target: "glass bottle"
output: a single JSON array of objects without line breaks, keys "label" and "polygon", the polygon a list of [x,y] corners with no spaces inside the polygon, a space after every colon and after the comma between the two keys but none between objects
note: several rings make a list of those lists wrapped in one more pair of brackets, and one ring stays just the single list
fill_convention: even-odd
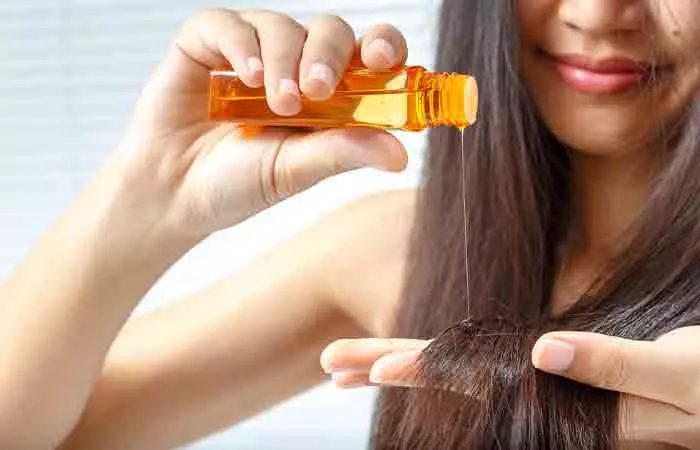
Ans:
[{"label": "glass bottle", "polygon": [[468,75],[453,73],[433,73],[420,66],[401,67],[381,72],[371,71],[360,66],[350,67],[342,76],[333,95],[324,101],[313,101],[301,96],[301,111],[294,116],[278,116],[267,105],[264,87],[251,88],[242,83],[234,71],[212,71],[210,76],[209,115],[212,120],[230,121],[248,125],[267,126],[293,126],[315,128],[359,126],[418,131],[430,127],[449,125],[462,129],[474,123],[477,115],[478,91],[476,80]]}]

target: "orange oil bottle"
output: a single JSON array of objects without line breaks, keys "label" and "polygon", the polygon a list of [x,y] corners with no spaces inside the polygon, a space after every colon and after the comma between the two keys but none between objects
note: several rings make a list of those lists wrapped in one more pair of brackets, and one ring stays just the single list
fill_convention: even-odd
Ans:
[{"label": "orange oil bottle", "polygon": [[462,129],[474,123],[477,115],[478,91],[476,80],[468,75],[452,73],[433,73],[420,66],[408,66],[381,72],[376,72],[355,66],[343,73],[334,93],[330,98],[322,101],[313,101],[301,96],[301,111],[294,116],[279,116],[270,110],[267,104],[263,87],[251,88],[242,83],[234,71],[212,71],[210,76],[209,115],[212,120],[230,121],[248,125],[269,126],[292,126],[316,128],[359,126],[416,131],[435,126],[450,125]]}]

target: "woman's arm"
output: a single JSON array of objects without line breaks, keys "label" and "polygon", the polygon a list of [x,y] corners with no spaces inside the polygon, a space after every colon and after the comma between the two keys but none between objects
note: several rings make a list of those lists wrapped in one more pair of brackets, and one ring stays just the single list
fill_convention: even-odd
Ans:
[{"label": "woman's arm", "polygon": [[[35,251],[0,290],[0,448],[32,450],[57,447],[78,421],[110,345],[141,296],[168,266],[201,239],[218,230],[229,227],[286,197],[340,172],[368,166],[396,171],[405,168],[406,154],[400,142],[386,131],[369,129],[301,130],[266,129],[254,137],[244,137],[238,125],[209,121],[207,111],[210,70],[229,66],[239,71],[250,86],[284,80],[289,90],[268,89],[268,103],[282,114],[290,114],[301,99],[297,86],[306,94],[329,94],[357,46],[352,29],[338,17],[323,16],[305,28],[289,17],[270,11],[207,10],[187,22],[141,94],[122,144],[82,196],[42,240]],[[383,26],[372,29],[361,44],[363,61],[373,69],[385,69],[406,59],[405,41],[397,30]],[[289,74],[303,73],[313,61],[338,69],[322,83],[301,83]],[[385,39],[395,58],[389,61],[367,47],[373,39]],[[240,64],[248,60],[258,62],[253,73]]]},{"label": "woman's arm", "polygon": [[324,376],[319,364],[320,350],[333,339],[373,335],[382,310],[396,302],[406,237],[410,224],[411,192],[399,192],[372,196],[340,210],[272,251],[258,258],[248,267],[210,289],[128,323],[110,351],[103,374],[92,396],[82,421],[64,445],[63,449],[149,449],[172,448],[211,433],[261,411],[322,381]]},{"label": "woman's arm", "polygon": [[0,288],[0,448],[23,449],[55,448],[64,433],[78,418],[91,389],[93,380],[99,375],[104,355],[120,327],[138,301],[159,275],[194,243],[158,228],[124,202],[112,171],[106,170],[73,205],[44,237],[34,251],[17,270]]}]

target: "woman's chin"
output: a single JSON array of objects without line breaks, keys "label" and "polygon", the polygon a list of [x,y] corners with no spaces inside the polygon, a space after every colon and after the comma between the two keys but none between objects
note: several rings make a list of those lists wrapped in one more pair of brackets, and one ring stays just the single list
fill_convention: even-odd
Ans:
[{"label": "woman's chin", "polygon": [[572,153],[585,156],[608,156],[613,157],[627,155],[641,151],[644,146],[643,139],[630,139],[630,136],[613,134],[599,133],[592,129],[589,133],[582,133],[577,130],[577,132],[567,133],[555,133],[560,142]]},{"label": "woman's chin", "polygon": [[[656,141],[653,124],[641,123],[632,123],[628,120],[616,120],[615,114],[597,114],[597,120],[584,120],[584,116],[588,115],[581,108],[578,115],[572,114],[553,114],[545,119],[556,138],[568,148],[582,154],[601,156],[621,156],[639,152],[649,148]],[[572,118],[567,121],[566,117]]]}]

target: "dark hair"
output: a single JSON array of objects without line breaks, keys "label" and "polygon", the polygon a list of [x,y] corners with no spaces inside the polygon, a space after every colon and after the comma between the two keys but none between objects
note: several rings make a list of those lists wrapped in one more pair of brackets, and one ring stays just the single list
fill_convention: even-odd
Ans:
[{"label": "dark hair", "polygon": [[[393,331],[395,337],[438,338],[423,352],[421,366],[426,389],[382,388],[375,413],[371,445],[376,450],[489,449],[550,450],[559,449],[615,449],[620,439],[621,396],[534,370],[529,353],[538,335],[556,329],[591,331],[635,339],[653,339],[678,327],[700,323],[700,139],[700,111],[696,102],[689,105],[667,164],[654,182],[650,195],[613,260],[576,304],[560,315],[552,316],[550,301],[560,247],[569,228],[570,166],[567,150],[542,123],[518,71],[518,24],[513,0],[444,0],[441,12],[437,70],[474,73],[480,88],[479,121],[464,132],[465,176],[460,172],[460,136],[456,130],[443,128],[430,132],[430,148],[413,233],[405,284]],[[466,183],[469,254],[469,302],[472,321],[459,322],[467,317],[464,246],[464,216],[460,183]]]}]

